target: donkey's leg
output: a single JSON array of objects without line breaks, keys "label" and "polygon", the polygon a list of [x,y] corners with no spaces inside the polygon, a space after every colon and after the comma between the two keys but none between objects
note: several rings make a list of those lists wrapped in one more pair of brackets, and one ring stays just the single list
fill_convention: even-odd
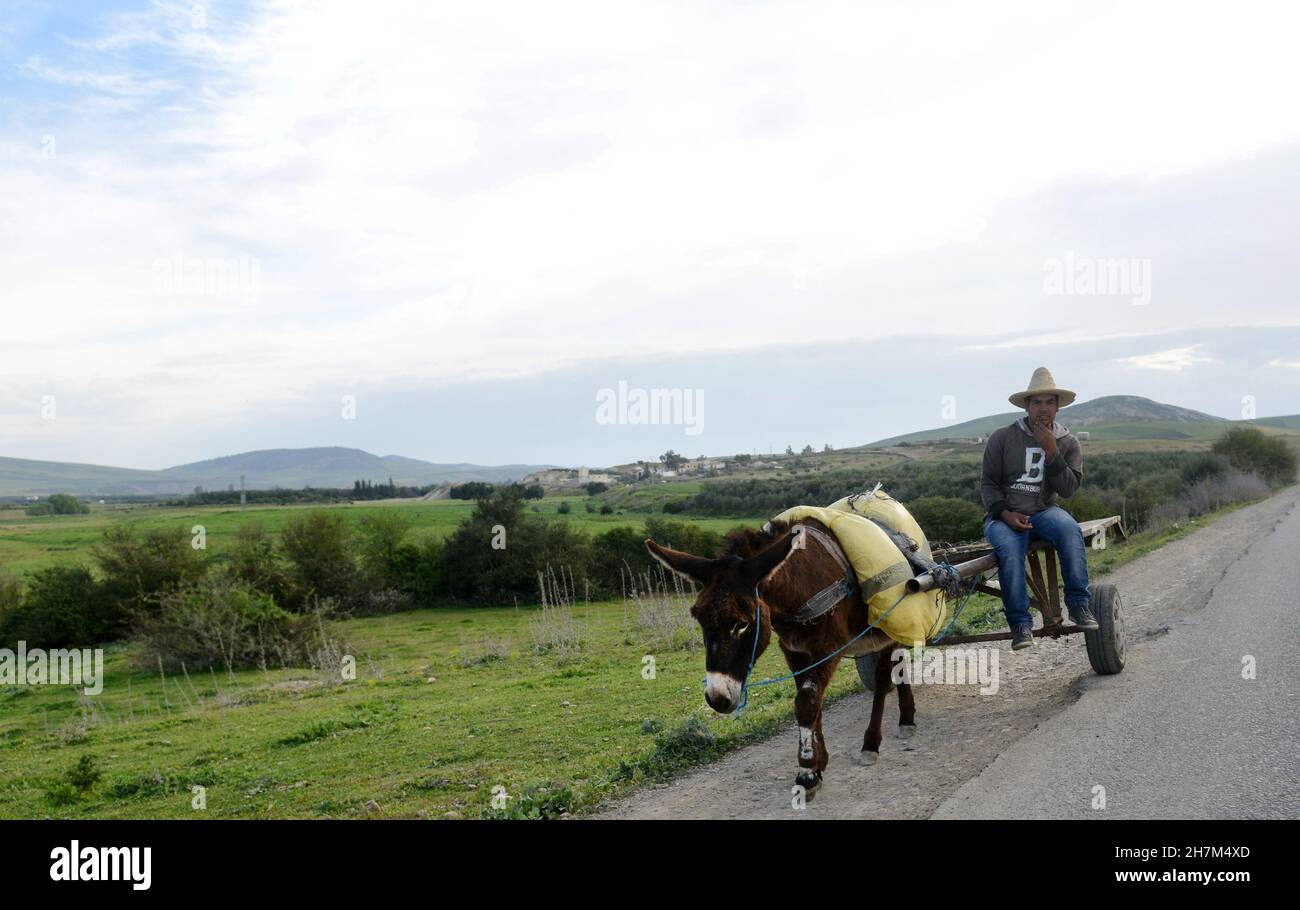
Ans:
[{"label": "donkey's leg", "polygon": [[878,654],[875,663],[874,686],[872,708],[870,721],[864,735],[863,746],[858,759],[859,764],[867,766],[874,765],[878,759],[880,746],[882,739],[882,730],[885,702],[892,685],[891,673],[893,664],[889,659],[889,650]]},{"label": "donkey's leg", "polygon": [[898,734],[899,738],[910,738],[916,733],[914,692],[909,683],[899,681],[897,686],[900,712]]},{"label": "donkey's leg", "polygon": [[[795,703],[795,714],[799,729],[798,770],[795,783],[804,789],[806,799],[810,799],[822,782],[822,773],[830,760],[822,728],[822,710],[824,693],[833,675],[839,659],[833,659],[815,667],[800,676]],[[797,671],[812,662],[801,655],[793,655],[792,667]]]}]

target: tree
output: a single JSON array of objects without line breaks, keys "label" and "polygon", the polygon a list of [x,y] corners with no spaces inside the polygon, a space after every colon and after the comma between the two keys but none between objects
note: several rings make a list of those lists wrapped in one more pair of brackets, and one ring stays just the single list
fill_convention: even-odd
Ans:
[{"label": "tree", "polygon": [[240,526],[237,531],[234,544],[229,554],[229,574],[234,581],[252,589],[271,595],[277,603],[285,603],[288,583],[287,577],[275,551],[275,540],[260,523],[252,522]]},{"label": "tree", "polygon": [[463,484],[450,486],[449,498],[463,500],[467,499],[480,500],[487,498],[492,495],[494,488],[493,484],[485,482],[473,481]]},{"label": "tree", "polygon": [[37,504],[27,509],[27,514],[32,516],[47,515],[83,514],[90,512],[89,506],[81,502],[74,496],[68,494],[56,493],[49,496],[46,502]]},{"label": "tree", "polygon": [[376,587],[396,587],[399,579],[398,557],[400,545],[414,524],[414,520],[409,514],[393,509],[384,509],[379,512],[363,516],[359,523],[359,548],[362,566]]},{"label": "tree", "polygon": [[810,443],[801,450],[801,455],[810,455],[814,454],[813,448]]},{"label": "tree", "polygon": [[1212,447],[1214,453],[1227,457],[1232,467],[1241,472],[1254,472],[1267,481],[1274,483],[1288,483],[1296,480],[1297,456],[1280,438],[1267,436],[1259,430],[1251,427],[1235,426],[1228,429]]},{"label": "tree", "polygon": [[595,496],[609,489],[608,485],[602,482],[593,481],[586,484],[585,486],[585,490],[589,496]]},{"label": "tree", "polygon": [[155,609],[157,594],[200,580],[206,573],[206,567],[198,551],[194,549],[185,528],[150,529],[139,537],[132,525],[111,525],[105,529],[101,542],[91,549],[92,557],[98,566],[105,595],[116,610]]},{"label": "tree", "polygon": [[120,637],[125,630],[126,615],[103,599],[103,591],[85,566],[57,566],[39,570],[31,577],[25,597],[20,607],[4,617],[4,628],[0,630],[8,644],[20,640],[27,642],[28,647],[54,648],[67,646],[82,647]]},{"label": "tree", "polygon": [[659,461],[663,464],[666,470],[675,472],[684,464],[686,459],[671,449],[659,457]]},{"label": "tree", "polygon": [[828,442],[824,446],[822,451],[825,453],[829,453],[834,451],[833,447]]},{"label": "tree", "polygon": [[353,553],[353,539],[345,521],[340,514],[317,509],[290,519],[281,532],[281,547],[290,565],[290,578],[294,586],[292,599],[296,607],[303,608],[312,595],[322,598],[334,598],[343,603],[349,602],[357,590],[357,568]]},{"label": "tree", "polygon": [[785,450],[785,455],[789,456],[793,456],[794,452],[792,446],[788,445]]},{"label": "tree", "polygon": [[969,501],[952,498],[932,496],[920,498],[907,504],[907,508],[929,539],[949,542],[976,541],[983,537],[983,509]]},{"label": "tree", "polygon": [[657,564],[649,554],[643,542],[647,535],[644,531],[626,526],[619,526],[594,536],[592,540],[592,575],[596,583],[609,593],[616,595],[626,593],[629,572],[634,577],[640,576]]},{"label": "tree", "polygon": [[585,575],[590,556],[590,541],[569,522],[547,521],[526,515],[522,486],[512,485],[497,489],[491,497],[478,502],[472,515],[464,521],[446,541],[444,553],[448,571],[448,586],[452,595],[480,602],[500,602],[517,598],[533,600],[537,597],[537,573],[552,569],[558,573],[561,568],[579,577]]}]

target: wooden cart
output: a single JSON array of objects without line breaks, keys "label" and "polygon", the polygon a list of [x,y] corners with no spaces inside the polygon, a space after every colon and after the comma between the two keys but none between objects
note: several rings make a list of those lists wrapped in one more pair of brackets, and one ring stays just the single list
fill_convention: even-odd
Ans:
[{"label": "wooden cart", "polygon": [[[1056,638],[1080,632],[1084,634],[1089,661],[1098,674],[1118,674],[1124,667],[1125,639],[1120,595],[1114,585],[1092,585],[1091,607],[1099,625],[1098,630],[1085,630],[1068,623],[1060,598],[1058,558],[1055,549],[1046,541],[1036,540],[1028,547],[1026,579],[1032,606],[1037,608],[1043,617],[1043,627],[1032,630],[1035,636]],[[996,572],[997,559],[989,543],[981,543],[934,550],[934,561],[946,560],[966,580],[983,573]],[[1126,536],[1119,515],[1080,523],[1086,545],[1094,549],[1105,549],[1110,534],[1122,539]],[[1009,631],[946,637],[938,644],[943,645],[1010,639],[1013,634]],[[935,579],[925,572],[908,583],[909,591],[927,590],[935,585]],[[1001,597],[996,578],[983,580],[974,590]]]}]

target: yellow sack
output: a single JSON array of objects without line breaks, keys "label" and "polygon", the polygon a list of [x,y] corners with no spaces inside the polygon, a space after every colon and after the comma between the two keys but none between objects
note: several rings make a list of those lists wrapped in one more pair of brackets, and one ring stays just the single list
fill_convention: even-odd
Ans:
[{"label": "yellow sack", "polygon": [[927,559],[932,559],[932,551],[923,530],[903,505],[877,487],[871,491],[853,494],[839,500],[828,507],[833,510],[852,511],[878,521],[894,530],[905,534],[919,544],[918,551]]},{"label": "yellow sack", "polygon": [[[819,520],[832,531],[854,570],[867,603],[869,620],[896,642],[909,646],[938,634],[947,620],[949,611],[943,592],[937,589],[905,596],[905,583],[915,576],[912,567],[885,531],[856,509],[838,508],[846,499],[829,508],[797,506],[780,513],[774,520],[793,522],[811,518]],[[924,534],[905,508],[887,496],[882,500],[874,496],[863,504],[879,511],[878,518],[884,523],[914,538],[928,559],[930,552]]]}]

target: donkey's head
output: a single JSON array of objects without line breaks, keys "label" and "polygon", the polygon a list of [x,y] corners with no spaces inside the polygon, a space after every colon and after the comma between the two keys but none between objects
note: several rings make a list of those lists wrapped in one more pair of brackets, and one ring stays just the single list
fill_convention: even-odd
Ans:
[{"label": "donkey's head", "polygon": [[752,555],[729,554],[715,559],[704,558],[660,546],[650,539],[644,541],[650,553],[670,570],[703,586],[690,610],[702,628],[706,657],[706,702],[718,713],[730,713],[740,704],[742,691],[751,660],[762,654],[769,642],[771,632],[770,609],[758,610],[759,587],[792,553],[793,535],[787,531],[774,542]]}]

